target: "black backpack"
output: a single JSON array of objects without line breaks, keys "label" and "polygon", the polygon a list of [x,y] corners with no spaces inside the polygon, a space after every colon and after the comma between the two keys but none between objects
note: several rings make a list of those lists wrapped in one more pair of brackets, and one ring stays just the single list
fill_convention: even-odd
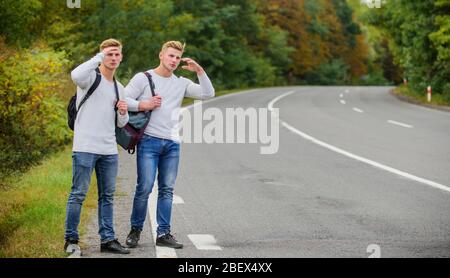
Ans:
[{"label": "black backpack", "polygon": [[76,92],[74,96],[72,96],[67,107],[68,123],[69,128],[74,131],[74,125],[77,115],[78,110],[79,110],[84,103],[92,94],[97,88],[101,80],[101,75],[99,69],[100,68],[96,68],[96,78],[94,82],[80,103],[80,104],[77,111],[76,104],[77,94]]}]

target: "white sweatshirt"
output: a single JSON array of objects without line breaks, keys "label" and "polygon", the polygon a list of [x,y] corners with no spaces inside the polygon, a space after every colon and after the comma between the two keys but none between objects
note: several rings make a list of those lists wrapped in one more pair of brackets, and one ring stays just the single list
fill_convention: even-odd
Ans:
[{"label": "white sweatshirt", "polygon": [[[154,70],[149,70],[156,88],[155,89],[156,95],[160,95],[162,99],[160,107],[152,110],[150,121],[145,131],[147,135],[179,142],[179,111],[184,97],[188,97],[196,99],[205,99],[215,97],[215,91],[211,82],[206,73],[198,75],[199,85],[186,78],[182,77],[178,77],[173,74],[170,78],[163,77],[155,73]],[[148,79],[144,73],[137,73],[130,81],[125,89],[126,99],[129,111],[138,111],[139,100],[149,100],[152,96]]]},{"label": "white sweatshirt", "polygon": [[[114,86],[114,82],[107,80],[102,74],[100,83],[97,88],[81,107],[78,112],[74,127],[73,152],[85,152],[103,155],[109,155],[118,154],[115,132],[115,106],[117,99]],[[77,86],[77,108],[96,78],[96,69],[103,60],[105,54],[99,53],[87,62],[80,65],[72,71],[71,75],[74,82]],[[128,121],[128,113],[121,115],[117,110],[118,119],[117,123],[118,127],[123,127]],[[125,98],[124,87],[117,81],[120,100]]]}]

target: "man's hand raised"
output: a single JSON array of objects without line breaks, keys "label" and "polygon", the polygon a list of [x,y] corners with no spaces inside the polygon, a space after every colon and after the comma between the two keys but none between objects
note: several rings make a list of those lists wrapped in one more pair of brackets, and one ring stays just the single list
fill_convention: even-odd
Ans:
[{"label": "man's hand raised", "polygon": [[105,57],[109,55],[111,53],[115,52],[120,51],[119,47],[113,46],[108,47],[104,48],[101,52],[105,55]]},{"label": "man's hand raised", "polygon": [[196,72],[198,75],[203,73],[204,71],[202,67],[196,62],[193,59],[189,58],[182,58],[181,60],[186,63],[188,64],[181,67],[186,70],[188,70],[194,72]]}]

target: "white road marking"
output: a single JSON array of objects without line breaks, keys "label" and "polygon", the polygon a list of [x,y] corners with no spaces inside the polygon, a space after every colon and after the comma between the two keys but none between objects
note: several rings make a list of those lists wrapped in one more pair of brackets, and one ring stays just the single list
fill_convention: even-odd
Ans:
[{"label": "white road marking", "polygon": [[400,126],[407,128],[413,128],[413,126],[411,125],[406,124],[399,122],[391,120],[388,120],[388,124],[389,123]]},{"label": "white road marking", "polygon": [[[450,187],[428,180],[400,171],[400,175],[405,177],[436,188],[446,191],[450,191]],[[215,98],[203,101],[203,103],[208,103],[222,100],[224,98],[235,97],[233,96],[250,93],[257,92],[260,90],[252,89],[253,90],[244,91],[237,93],[229,94]],[[296,91],[291,91],[277,97],[270,102],[268,106],[269,107],[269,111],[273,111],[273,104],[280,99],[286,96],[295,92]],[[385,166],[388,168],[384,170],[397,174],[395,169]],[[193,108],[193,103],[183,108],[184,109],[188,109]],[[349,93],[348,88],[344,93]],[[280,120],[281,123],[288,124]],[[372,163],[377,164],[377,161]],[[425,108],[419,107],[423,109],[429,109]],[[378,166],[373,165],[377,168]],[[391,169],[394,171],[387,170]],[[311,138],[318,140],[312,137]],[[310,136],[305,134],[306,136]],[[382,169],[384,168],[378,167]],[[435,112],[441,112],[437,111]],[[367,160],[370,161],[372,160]]]},{"label": "white road marking", "polygon": [[359,113],[364,113],[364,111],[358,108],[354,107],[353,110]]},{"label": "white road marking", "polygon": [[150,195],[149,199],[148,210],[149,215],[151,224],[151,229],[156,250],[156,257],[159,258],[177,258],[177,253],[176,255],[175,249],[166,247],[156,246],[156,238],[157,234],[156,231],[157,227],[156,218],[157,197],[158,193],[157,186],[157,182],[155,182],[152,192]]},{"label": "white road marking", "polygon": [[340,100],[340,103],[345,105],[346,103],[346,101],[344,100]]},{"label": "white road marking", "polygon": [[179,196],[177,195],[173,195],[173,204],[184,204],[184,200]]},{"label": "white road marking", "polygon": [[341,92],[340,97],[341,98],[343,98],[343,94]]},{"label": "white road marking", "polygon": [[291,91],[287,92],[279,96],[278,96],[271,101],[268,105],[268,109],[269,111],[273,111],[273,104],[276,102],[280,99],[295,92],[296,91]]},{"label": "white road marking", "polygon": [[[157,183],[155,183],[154,187],[150,195],[149,200],[148,211],[150,220],[152,235],[156,250],[156,258],[177,258],[177,255],[175,249],[171,248],[156,246],[156,231],[157,227],[156,218],[157,192]],[[242,91],[242,92],[230,94],[207,100],[200,101],[180,108],[180,114],[185,110],[193,108],[194,106],[223,99],[225,98],[232,97],[237,95],[249,93],[257,91],[258,90],[252,89],[253,90]],[[174,202],[179,201],[179,200],[174,194]]]},{"label": "white road marking", "polygon": [[[450,192],[450,187],[433,181],[422,178],[400,170],[393,168],[369,159],[362,157],[339,148],[332,145],[319,140],[297,129],[285,122],[280,119],[280,123],[286,128],[295,134],[299,135],[303,138],[337,153],[341,154],[359,161],[403,177],[410,179],[414,181],[428,185],[432,187],[440,189],[444,191]],[[269,110],[273,109],[273,105],[279,100],[284,97],[293,93],[293,91],[289,92],[277,97],[271,101],[268,105]]]},{"label": "white road marking", "polygon": [[218,246],[216,241],[213,235],[205,234],[189,234],[188,237],[190,239],[197,249],[202,250],[221,250],[223,249],[219,246]]}]

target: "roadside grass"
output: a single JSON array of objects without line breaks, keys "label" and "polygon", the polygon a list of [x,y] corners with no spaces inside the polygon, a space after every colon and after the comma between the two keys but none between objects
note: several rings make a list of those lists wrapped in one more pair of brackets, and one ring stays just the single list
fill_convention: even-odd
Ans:
[{"label": "roadside grass", "polygon": [[450,108],[450,101],[445,98],[440,94],[435,94],[437,93],[432,94],[431,102],[428,102],[426,92],[421,93],[421,94],[414,91],[410,88],[403,85],[400,86],[394,89],[394,93],[403,97],[412,102],[425,105],[443,106],[449,108]]},{"label": "roadside grass", "polygon": [[[70,192],[72,175],[71,144],[62,151],[54,154],[44,159],[40,165],[34,167],[23,173],[12,176],[3,181],[0,190],[0,258],[63,258],[68,256],[63,252],[64,238],[64,228],[67,199]],[[93,174],[88,194],[84,202],[79,229],[81,237],[87,231],[86,227],[89,217],[97,206],[97,189],[95,176]],[[218,91],[216,97],[241,91],[242,89]],[[192,104],[195,100],[185,98],[182,106]],[[116,192],[117,196],[124,194],[120,192]]]},{"label": "roadside grass", "polygon": [[[67,199],[70,192],[72,175],[71,146],[67,146],[63,151],[54,154],[42,161],[40,165],[33,167],[25,173],[8,178],[7,186],[0,189],[0,258],[32,258],[49,257],[58,258],[68,256],[63,252],[64,238],[64,225]],[[96,185],[94,174],[89,192],[83,206],[80,228],[81,235],[85,232],[85,223],[90,210],[96,207],[96,200],[97,190]]]}]

